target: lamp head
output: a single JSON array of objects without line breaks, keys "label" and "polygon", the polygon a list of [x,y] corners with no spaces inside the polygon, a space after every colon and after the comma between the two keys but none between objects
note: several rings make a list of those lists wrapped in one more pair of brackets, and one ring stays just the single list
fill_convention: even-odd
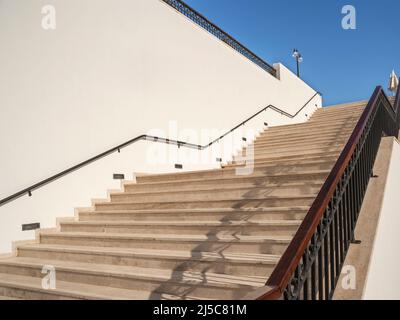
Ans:
[{"label": "lamp head", "polygon": [[303,60],[303,58],[299,51],[297,49],[293,49],[293,53],[292,56],[300,62],[304,61]]}]

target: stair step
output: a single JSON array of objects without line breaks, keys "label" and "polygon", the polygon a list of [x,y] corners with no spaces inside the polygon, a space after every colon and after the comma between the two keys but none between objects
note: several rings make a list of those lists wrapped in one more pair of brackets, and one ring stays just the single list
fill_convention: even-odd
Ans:
[{"label": "stair step", "polygon": [[18,299],[31,300],[146,300],[150,299],[171,300],[176,300],[184,298],[190,299],[190,297],[181,297],[173,295],[161,294],[157,294],[152,292],[140,290],[131,290],[108,287],[61,281],[56,282],[57,286],[55,290],[42,289],[42,279],[35,277],[16,275],[15,274],[0,274],[0,293],[4,296]]},{"label": "stair step", "polygon": [[322,175],[326,175],[330,173],[330,170],[299,170],[294,173],[271,172],[267,169],[260,169],[249,175],[239,175],[234,169],[227,169],[207,170],[201,171],[190,171],[172,174],[171,173],[159,174],[153,174],[138,176],[136,179],[138,184],[145,183],[154,182],[158,183],[162,182],[185,181],[197,180],[206,178],[219,179],[227,178],[231,179],[256,178],[263,178],[272,180],[290,177],[294,177],[295,180],[301,179],[301,176]]},{"label": "stair step", "polygon": [[233,190],[256,188],[282,188],[282,190],[291,188],[295,189],[307,186],[311,188],[316,188],[324,183],[322,179],[310,182],[288,182],[280,184],[276,183],[271,183],[267,180],[261,177],[256,179],[252,178],[244,178],[242,179],[217,179],[211,179],[203,180],[205,179],[193,180],[187,183],[184,181],[162,182],[158,183],[141,183],[139,184],[131,182],[126,182],[124,185],[124,191],[120,193],[118,192],[112,194],[115,195],[125,193],[133,195],[160,194],[165,194],[173,192],[186,192],[196,190],[196,191]]},{"label": "stair step", "polygon": [[349,112],[353,112],[356,110],[361,110],[365,109],[366,104],[367,106],[368,101],[364,100],[366,101],[359,101],[350,103],[338,104],[340,105],[327,106],[317,109],[316,113],[340,113],[338,114]]},{"label": "stair step", "polygon": [[[289,156],[283,157],[281,161],[287,164],[291,164],[290,163],[294,164],[311,161],[309,160],[314,159],[317,161],[323,161],[335,163],[340,155],[336,152],[334,153],[320,153],[308,155],[299,155]],[[258,159],[254,161],[254,166],[256,167],[260,165],[270,164],[274,163],[278,165],[279,163],[276,162],[276,158],[271,157],[263,159]],[[233,166],[237,163],[244,163],[244,160],[238,160],[236,161],[230,161],[225,167],[229,168],[229,166]]]},{"label": "stair step", "polygon": [[[336,117],[331,115],[315,114],[311,117],[309,121],[304,122],[295,124],[290,124],[270,127],[269,126],[267,130],[271,132],[281,131],[285,131],[289,132],[298,130],[309,129],[327,129],[334,130],[340,127],[350,126],[354,124],[360,118],[361,112],[354,112],[347,115],[348,116],[342,115]],[[312,121],[317,118],[322,118],[318,121]]]},{"label": "stair step", "polygon": [[197,221],[220,220],[224,220],[228,219],[231,221],[244,219],[248,221],[271,220],[302,220],[309,208],[307,207],[287,207],[239,209],[233,209],[229,208],[225,209],[179,209],[175,210],[171,209],[157,210],[117,210],[109,211],[105,210],[99,211],[83,211],[79,212],[79,221],[102,221],[113,220],[138,221],[161,221],[172,220],[191,221],[192,219]]},{"label": "stair step", "polygon": [[20,299],[13,297],[1,296],[0,294],[0,301],[13,300],[20,300]]},{"label": "stair step", "polygon": [[341,117],[345,117],[353,115],[361,115],[362,113],[365,109],[366,103],[351,108],[346,110],[340,110],[340,108],[336,107],[330,107],[318,109],[312,116],[312,118],[320,116],[326,116]]},{"label": "stair step", "polygon": [[[252,160],[270,159],[271,157],[275,157],[279,156],[283,157],[288,156],[294,157],[307,155],[311,154],[322,153],[335,153],[338,157],[343,147],[323,147],[321,148],[311,148],[302,150],[300,149],[296,150],[292,150],[282,151],[270,149],[271,150],[262,150],[259,152],[255,151]],[[233,157],[234,160],[243,158],[243,156],[237,155]]]},{"label": "stair step", "polygon": [[340,135],[350,134],[354,129],[357,122],[356,121],[346,124],[341,124],[335,127],[330,127],[326,125],[322,124],[317,127],[307,127],[290,130],[283,128],[278,127],[274,127],[268,128],[259,135],[258,139],[262,139],[260,141],[264,139],[279,139],[284,141],[289,137],[301,137],[305,139],[311,139],[317,136],[333,136],[333,134]]},{"label": "stair step", "polygon": [[193,235],[197,234],[204,235],[263,235],[267,234],[274,235],[294,235],[302,221],[294,220],[269,220],[256,222],[242,221],[171,221],[145,222],[109,221],[84,221],[64,222],[60,223],[61,232],[83,232],[126,233],[153,234],[189,234]]},{"label": "stair step", "polygon": [[207,199],[195,200],[175,199],[162,201],[162,200],[154,202],[137,200],[138,201],[114,202],[99,202],[94,205],[96,210],[123,210],[146,209],[182,209],[207,208],[211,209],[220,208],[238,208],[261,207],[274,207],[297,206],[310,206],[315,198],[317,194],[310,194],[295,197],[287,196],[267,197],[264,195],[251,195],[243,197],[235,196],[225,196],[220,199]]},{"label": "stair step", "polygon": [[[285,126],[279,126],[271,127],[265,130],[260,136],[264,137],[267,135],[271,136],[284,134],[287,136],[301,134],[307,134],[311,138],[314,136],[321,135],[325,133],[339,132],[343,133],[352,131],[355,128],[356,120],[350,119],[347,120],[340,123],[330,124],[329,122],[323,123],[318,122],[313,124],[311,124],[308,122],[296,125]],[[297,126],[293,128],[292,126]]]},{"label": "stair step", "polygon": [[275,147],[273,148],[280,147],[278,148],[285,147],[292,147],[293,145],[306,147],[316,145],[344,144],[348,140],[349,134],[344,134],[340,136],[324,137],[325,136],[320,137],[316,137],[313,139],[306,140],[301,138],[299,139],[293,138],[295,139],[284,141],[274,140],[266,138],[264,139],[256,139],[252,145],[255,149],[265,147]]},{"label": "stair step", "polygon": [[80,232],[42,232],[40,235],[40,243],[45,244],[72,245],[86,246],[134,248],[166,250],[181,250],[200,251],[225,253],[226,252],[236,252],[255,253],[281,255],[291,240],[291,237],[277,236],[247,236],[239,235],[235,236],[191,235],[180,235],[158,234],[154,235],[146,234],[128,234],[96,233],[92,232],[88,233]]},{"label": "stair step", "polygon": [[319,139],[323,141],[334,141],[338,139],[344,139],[350,137],[353,130],[346,130],[344,131],[340,130],[315,133],[309,134],[306,129],[303,133],[298,133],[294,135],[280,134],[269,135],[269,130],[265,130],[262,134],[253,141],[256,145],[258,144],[273,143],[278,147],[281,143],[288,144],[295,144],[299,142],[311,142],[315,139]]},{"label": "stair step", "polygon": [[270,129],[267,129],[261,133],[254,141],[255,145],[256,144],[268,142],[273,142],[277,144],[284,143],[293,143],[301,141],[314,141],[313,139],[327,140],[330,141],[350,136],[352,130],[344,130],[346,131],[337,130],[327,131],[317,135],[308,133],[306,129],[305,131],[294,135],[288,135],[283,133],[279,134],[269,135]]},{"label": "stair step", "polygon": [[52,245],[34,244],[36,245],[23,245],[18,247],[18,256],[48,260],[60,260],[67,261],[88,262],[99,264],[130,266],[146,268],[167,269],[179,271],[187,271],[220,273],[224,273],[232,275],[243,275],[250,274],[264,277],[269,275],[280,259],[279,255],[256,254],[246,253],[226,253],[166,250],[111,248]]},{"label": "stair step", "polygon": [[167,181],[171,182],[178,180],[183,184],[184,184],[193,180],[204,180],[205,178],[214,180],[219,179],[224,179],[238,177],[242,179],[236,179],[235,184],[245,178],[260,177],[268,177],[280,175],[298,174],[302,174],[310,172],[329,171],[333,166],[334,162],[320,161],[321,162],[312,163],[280,165],[271,164],[265,165],[256,165],[251,174],[244,176],[238,174],[236,168],[229,168],[212,170],[194,171],[190,171],[172,174],[171,173],[163,174],[156,174],[137,177],[138,185],[142,184],[144,182],[155,182],[159,183]]},{"label": "stair step", "polygon": [[339,115],[334,114],[330,115],[325,113],[317,113],[312,116],[308,123],[312,125],[319,123],[337,123],[345,121],[350,119],[351,120],[355,122],[357,122],[360,118],[362,114],[363,110],[358,111],[347,114],[343,114]]},{"label": "stair step", "polygon": [[55,267],[56,273],[56,280],[81,283],[92,285],[119,288],[131,290],[140,290],[177,295],[188,292],[195,296],[203,296],[207,295],[211,298],[216,298],[221,297],[225,299],[234,299],[242,296],[246,293],[265,284],[266,277],[242,276],[234,276],[222,274],[189,272],[190,271],[179,271],[159,269],[143,268],[128,266],[114,266],[89,263],[50,260],[44,260],[32,258],[22,258],[19,257],[0,260],[0,273],[8,273],[26,276],[33,276],[41,279],[43,275],[41,271],[44,265],[50,265]]},{"label": "stair step", "polygon": [[[301,154],[302,150],[305,154],[312,151],[314,152],[317,151],[323,152],[327,151],[331,151],[335,152],[341,149],[343,149],[344,143],[320,144],[316,143],[316,144],[307,146],[301,145],[296,145],[280,147],[275,147],[271,148],[271,147],[267,145],[261,146],[257,146],[254,150],[254,154],[256,155],[279,154],[284,155],[293,153],[297,154]],[[249,149],[244,148],[245,151]]]},{"label": "stair step", "polygon": [[236,187],[216,189],[209,189],[183,190],[176,192],[176,190],[169,190],[161,192],[154,190],[154,192],[144,192],[140,193],[130,192],[115,192],[110,194],[111,203],[116,203],[127,202],[131,203],[154,202],[162,202],[166,201],[170,202],[181,201],[200,201],[211,200],[213,201],[231,199],[245,199],[257,197],[286,197],[291,196],[295,197],[307,195],[315,195],[320,191],[322,184],[315,184],[309,185],[305,183],[295,186],[277,186],[268,188],[261,186]]},{"label": "stair step", "polygon": [[[298,159],[298,157],[293,157],[285,160],[285,163],[289,165],[289,164],[296,165],[303,162],[307,161],[307,162],[311,159],[315,159],[314,163],[321,162],[327,162],[334,163],[338,160],[338,155],[325,155],[327,156],[323,156],[315,157],[313,156],[308,158],[308,159],[304,157],[302,159]],[[255,167],[262,165],[275,163],[275,161],[274,160],[266,159],[257,159],[259,160],[253,162]],[[236,162],[239,164],[237,164],[230,162],[224,166],[224,168],[235,167],[239,165],[243,165],[245,164],[244,160]]]},{"label": "stair step", "polygon": [[[280,156],[276,154],[265,155],[263,158],[260,158],[254,159],[255,167],[256,167],[260,164],[268,162],[268,163],[275,162],[280,163],[276,161],[279,159],[278,161],[289,161],[294,160],[301,161],[305,160],[314,159],[318,157],[325,157],[329,156],[338,159],[339,157],[340,152],[337,150],[333,152],[330,152],[326,151],[322,152],[318,151],[315,151],[311,153],[304,154],[298,153],[290,155],[284,155]],[[240,160],[240,156],[238,155],[233,158]]]}]

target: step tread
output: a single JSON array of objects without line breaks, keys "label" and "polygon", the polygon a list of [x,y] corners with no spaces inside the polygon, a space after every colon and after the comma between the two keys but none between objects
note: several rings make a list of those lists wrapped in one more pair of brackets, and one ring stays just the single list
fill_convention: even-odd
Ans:
[{"label": "step tread", "polygon": [[274,235],[262,236],[234,235],[236,236],[228,235],[197,235],[155,234],[123,233],[110,233],[88,232],[71,232],[49,231],[42,231],[41,236],[63,237],[78,238],[82,237],[95,238],[104,238],[125,240],[137,240],[144,239],[142,240],[169,241],[177,241],[222,242],[232,243],[243,242],[252,243],[269,242],[271,241],[279,243],[287,243],[291,241],[292,237],[278,236]]},{"label": "step tread", "polygon": [[137,213],[148,214],[157,213],[161,214],[176,213],[216,213],[214,212],[223,213],[243,213],[266,212],[282,212],[303,211],[305,212],[309,210],[309,206],[286,206],[284,207],[272,207],[250,208],[210,208],[212,209],[206,208],[180,209],[150,209],[144,210],[140,209],[116,210],[110,210],[98,209],[94,210],[93,208],[85,210],[81,210],[80,213],[85,213],[94,214],[101,213],[112,214]]},{"label": "step tread", "polygon": [[[149,178],[153,179],[158,178],[166,178],[170,176],[178,177],[186,175],[202,174],[207,173],[215,173],[219,174],[225,171],[234,171],[229,168],[223,168],[221,169],[205,170],[193,171],[189,171],[174,173],[166,173],[143,175],[136,177],[139,178]],[[253,177],[265,177],[263,178],[272,177],[279,177],[313,174],[330,173],[330,170],[306,170],[293,173],[284,173],[256,174],[252,174],[245,176],[240,176],[234,175],[228,179],[236,178],[237,179],[241,179],[244,177],[250,178]],[[145,183],[148,184],[154,183],[153,184],[161,183],[157,181],[152,181],[140,182],[140,181],[136,184],[141,184]],[[187,179],[177,180],[179,179],[173,180],[174,182],[179,181],[194,181],[189,176]],[[204,178],[200,179],[198,178],[195,180],[204,180]],[[226,176],[224,177],[221,176],[221,178],[227,178]],[[268,159],[268,157],[265,158]]]},{"label": "step tread", "polygon": [[274,200],[278,201],[283,200],[310,200],[315,199],[317,193],[312,194],[308,194],[296,196],[273,196],[265,195],[237,196],[235,195],[225,196],[224,199],[202,199],[184,200],[178,199],[156,200],[146,201],[148,200],[138,201],[122,201],[114,202],[107,200],[99,200],[95,202],[95,206],[113,206],[136,205],[155,205],[160,204],[164,205],[173,204],[192,204],[215,203],[229,203],[233,201],[254,201],[261,200],[265,201]]},{"label": "step tread", "polygon": [[[211,182],[214,181],[218,181],[218,183],[222,183],[227,180],[238,180],[231,183],[236,183],[244,179],[252,179],[267,180],[271,177],[286,177],[291,176],[289,177],[300,175],[305,175],[310,173],[308,171],[304,173],[291,173],[281,174],[283,173],[275,174],[274,176],[262,174],[245,176],[232,176],[230,177],[224,176],[212,178],[207,178],[207,181]],[[128,181],[123,183],[129,187],[132,186],[139,186],[143,185],[150,186],[155,186],[159,185],[161,186],[173,184],[183,184],[188,182],[193,183],[200,182],[204,182],[205,179],[197,178],[191,178],[189,179],[163,180],[161,181],[146,181],[133,182]],[[297,184],[300,182],[285,182],[281,184],[284,185]],[[323,170],[316,173],[311,173],[312,174],[325,174],[329,171]],[[193,170],[188,172],[194,172]],[[277,183],[271,183],[272,185]],[[224,168],[220,170],[224,170]],[[254,164],[257,165],[257,163]]]},{"label": "step tread", "polygon": [[4,296],[0,295],[0,301],[13,300],[20,300],[20,299],[13,297]]},{"label": "step tread", "polygon": [[[240,186],[240,184],[252,183],[247,181],[228,184],[219,184],[218,188],[216,188],[214,183],[212,183],[213,180],[210,181],[211,186],[203,185],[196,186],[196,190],[178,189],[178,188],[171,190],[159,190],[155,191],[145,190],[135,190],[112,192],[111,195],[160,195],[170,193],[186,193],[202,191],[206,191],[213,192],[217,191],[240,190],[256,190],[269,189],[274,188],[274,189],[290,187],[311,187],[317,187],[323,184],[325,182],[322,180],[317,180],[310,182],[277,183],[273,184],[272,183],[268,183],[261,185],[254,184],[246,187]],[[244,164],[238,164],[235,166],[240,167],[244,166]],[[132,184],[129,186],[139,186],[136,184]],[[180,184],[183,185],[184,183]]]},{"label": "step tread", "polygon": [[[28,291],[32,291],[59,296],[69,297],[74,299],[93,300],[146,300],[150,299],[175,300],[182,299],[182,297],[169,294],[156,294],[150,291],[144,291],[101,286],[97,286],[88,284],[60,281],[56,281],[56,289],[52,290],[42,289],[42,279],[40,278],[9,274],[0,273],[0,287],[16,288]],[[186,299],[192,299],[189,297],[183,297]]]},{"label": "step tread", "polygon": [[119,226],[202,226],[206,227],[233,226],[240,226],[244,227],[249,226],[297,226],[301,224],[302,220],[276,220],[254,221],[187,221],[133,221],[135,222],[122,220],[120,221],[68,221],[59,223],[62,225],[84,225]]},{"label": "step tread", "polygon": [[73,253],[87,253],[101,255],[109,255],[125,257],[136,257],[166,259],[194,260],[199,261],[224,261],[240,263],[259,264],[275,264],[280,260],[280,255],[248,253],[224,253],[180,250],[168,250],[146,249],[137,249],[105,247],[89,247],[60,245],[38,244],[28,244],[17,247],[20,249],[26,249],[42,251],[53,251]]},{"label": "step tread", "polygon": [[163,281],[161,282],[169,281],[193,285],[200,284],[217,287],[241,287],[245,286],[252,287],[257,287],[265,284],[266,277],[250,276],[235,276],[226,274],[206,273],[187,271],[179,271],[163,269],[137,267],[88,263],[82,262],[55,260],[45,260],[36,258],[14,257],[0,260],[0,265],[26,267],[37,268],[41,269],[45,265],[50,265],[55,267],[56,273],[61,271],[118,277],[146,280]]}]

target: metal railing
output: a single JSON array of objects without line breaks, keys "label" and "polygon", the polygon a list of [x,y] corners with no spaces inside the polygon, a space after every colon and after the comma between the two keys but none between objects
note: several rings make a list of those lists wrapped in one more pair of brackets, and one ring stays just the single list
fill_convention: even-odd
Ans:
[{"label": "metal railing", "polygon": [[38,189],[67,175],[80,169],[105,157],[116,152],[120,153],[122,149],[127,147],[139,141],[147,141],[172,145],[177,146],[178,148],[182,147],[200,150],[205,150],[246,124],[251,120],[258,116],[262,113],[270,109],[282,115],[291,119],[295,117],[305,108],[310,104],[317,95],[322,95],[317,91],[295,114],[291,114],[271,104],[266,107],[264,107],[259,111],[219,137],[205,145],[201,145],[175,140],[148,135],[141,135],[91,158],[76,165],[59,173],[39,182],[16,193],[0,200],[0,206],[2,206],[25,195],[31,196],[33,191]]},{"label": "metal railing", "polygon": [[290,300],[326,300],[332,298],[338,280],[350,245],[354,240],[354,231],[368,184],[371,176],[382,136],[397,136],[399,131],[399,109],[400,87],[393,107],[381,87],[377,87],[356,126],[345,147],[297,232],[267,282],[264,293],[258,293],[257,300],[267,300],[284,298]]},{"label": "metal railing", "polygon": [[211,22],[206,18],[195,10],[183,2],[179,0],[161,0],[166,3],[210,33],[228,45],[251,61],[275,77],[277,76],[277,72],[273,67],[258,56],[253,52],[247,48],[242,44],[227,33]]}]

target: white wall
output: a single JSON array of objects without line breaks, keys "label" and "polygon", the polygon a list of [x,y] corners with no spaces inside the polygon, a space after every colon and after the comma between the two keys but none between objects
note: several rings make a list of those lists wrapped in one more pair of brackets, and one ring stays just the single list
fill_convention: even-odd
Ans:
[{"label": "white wall", "polygon": [[370,265],[368,271],[363,298],[369,300],[383,299],[388,300],[396,300],[400,299],[400,281],[398,274],[400,267],[400,239],[399,235],[400,225],[400,207],[398,202],[400,186],[400,144],[395,140],[391,158],[387,181],[385,189],[384,197],[371,258]]},{"label": "white wall", "polygon": [[[0,199],[105,150],[143,133],[153,133],[173,139],[177,137],[195,143],[206,143],[268,104],[272,104],[294,114],[315,92],[281,64],[275,65],[280,75],[278,80],[159,0],[45,0],[0,0],[0,146],[2,153],[0,160]],[[25,197],[0,208],[0,252],[9,250],[11,240],[32,238],[33,232],[19,233],[21,223],[41,222],[43,227],[54,226],[55,217],[71,215],[75,206],[89,206],[91,197],[105,197],[107,188],[117,188],[119,184],[111,179],[112,172],[125,173],[129,179],[133,172],[164,172],[173,170],[174,159],[162,164],[154,164],[148,149],[150,144],[143,142],[35,192],[32,198]],[[299,116],[292,120],[270,111],[250,123],[244,130],[260,131],[265,121],[272,125],[304,121],[321,105],[321,98],[317,96]],[[56,30],[42,30],[42,5],[55,5],[57,24]],[[182,160],[186,170],[216,167],[215,155],[223,152],[218,150],[205,161],[188,163]],[[228,137],[228,148],[224,147],[224,161],[228,161],[230,156],[240,144],[240,133],[234,140]],[[176,121],[179,130],[170,130]],[[166,150],[166,146],[156,146],[157,150]],[[176,155],[177,151],[173,149],[169,155]]]}]

